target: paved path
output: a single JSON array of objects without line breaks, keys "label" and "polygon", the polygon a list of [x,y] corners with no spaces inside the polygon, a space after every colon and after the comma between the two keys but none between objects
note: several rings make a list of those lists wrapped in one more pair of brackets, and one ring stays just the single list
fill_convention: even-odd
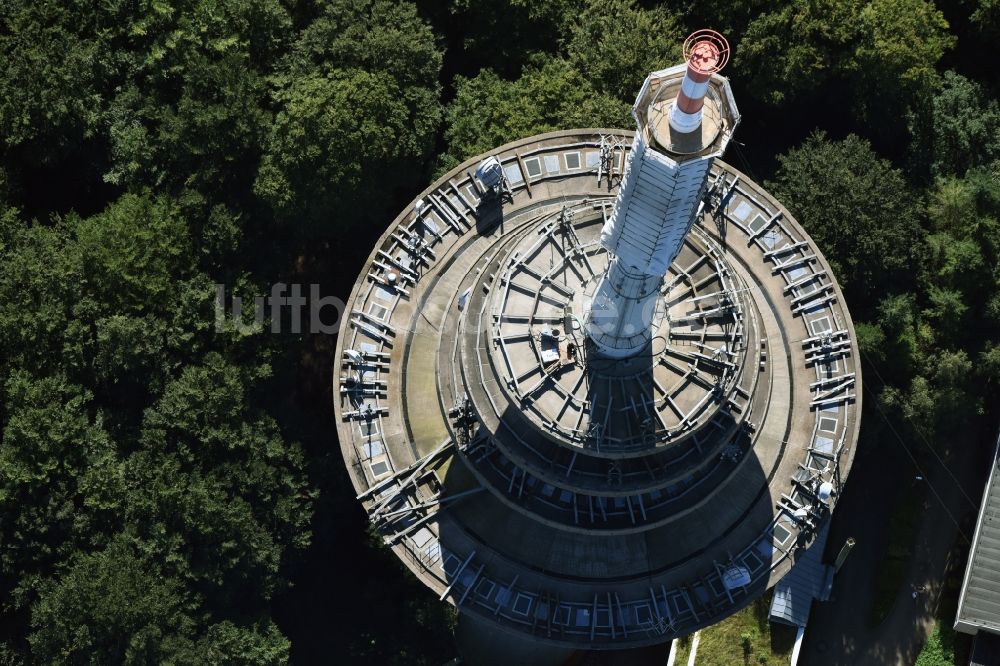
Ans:
[{"label": "paved path", "polygon": [[[834,556],[847,537],[854,536],[858,544],[836,578],[830,602],[815,605],[806,634],[800,664],[804,666],[912,666],[934,624],[934,613],[950,567],[964,568],[964,549],[956,519],[970,540],[978,505],[974,508],[965,495],[978,503],[985,484],[988,437],[980,437],[972,444],[957,447],[961,455],[945,456],[946,469],[931,456],[921,456],[920,465],[940,499],[928,490],[909,570],[889,616],[875,629],[868,625],[876,593],[875,582],[887,543],[889,527],[901,483],[913,483],[912,464],[901,444],[890,434],[880,442],[860,449],[844,496],[838,506],[831,529],[829,556]],[[921,442],[906,442],[913,454],[927,447]],[[922,589],[914,600],[913,590]]]},{"label": "paved path", "polygon": [[687,666],[695,666],[698,647],[700,642],[700,631],[694,633],[694,635],[687,663]]}]

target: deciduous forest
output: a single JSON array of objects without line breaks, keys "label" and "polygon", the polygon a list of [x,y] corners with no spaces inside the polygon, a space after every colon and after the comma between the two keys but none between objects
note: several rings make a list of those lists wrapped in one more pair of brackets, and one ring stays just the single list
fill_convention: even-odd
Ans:
[{"label": "deciduous forest", "polygon": [[768,187],[810,232],[835,268],[857,327],[865,364],[864,446],[887,446],[888,429],[947,448],[964,433],[993,428],[1000,375],[1000,81],[994,53],[1000,30],[999,0],[718,0],[655,2],[632,0],[105,0],[7,0],[0,10],[0,664],[241,664],[322,663],[439,664],[454,656],[449,612],[372,539],[339,456],[331,407],[332,336],[215,325],[216,284],[251,300],[279,282],[321,285],[323,293],[346,297],[362,262],[391,218],[437,174],[482,151],[529,134],[571,127],[633,127],[629,108],[646,73],[677,62],[684,36],[702,26],[721,30],[734,46],[729,75],[744,119],[726,159]]}]

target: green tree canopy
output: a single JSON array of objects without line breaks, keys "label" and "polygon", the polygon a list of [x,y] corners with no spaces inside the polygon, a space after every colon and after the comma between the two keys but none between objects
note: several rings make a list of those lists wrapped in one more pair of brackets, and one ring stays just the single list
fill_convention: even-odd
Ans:
[{"label": "green tree canopy", "polygon": [[[996,330],[1000,320],[991,311],[990,305],[1000,294],[1000,203],[1000,180],[985,170],[977,169],[968,172],[964,178],[952,177],[939,180],[931,194],[928,210],[932,228],[927,240],[928,251],[925,277],[928,296],[927,314],[933,321],[944,339],[954,342],[962,341],[972,345],[980,343],[988,324]],[[979,326],[969,326],[974,321],[979,322]]]},{"label": "green tree canopy", "polygon": [[898,118],[919,94],[928,93],[936,79],[935,68],[945,51],[955,45],[955,39],[947,31],[948,25],[940,11],[928,0],[809,0],[805,2],[782,3],[753,19],[737,45],[734,62],[737,70],[750,84],[747,89],[763,100],[778,104],[805,91],[814,90],[832,77],[844,78],[853,96],[852,103],[858,116],[892,130],[898,125]]},{"label": "green tree canopy", "polygon": [[[43,1],[35,3],[5,3],[0,14],[0,58],[5,64],[0,73],[0,141],[8,148],[36,142],[43,143],[62,154],[73,142],[81,140],[99,125],[102,106],[101,91],[117,76],[123,64],[117,54],[113,54],[98,29],[105,17],[84,7],[84,3]],[[35,155],[43,161],[54,154],[44,150]]]},{"label": "green tree canopy", "polygon": [[843,66],[842,61],[849,47],[858,37],[857,17],[862,5],[861,0],[810,0],[806,2],[779,3],[777,7],[762,12],[750,22],[736,46],[733,63],[738,75],[748,83],[747,88],[756,96],[772,104],[778,104],[804,91],[815,89]]},{"label": "green tree canopy", "polygon": [[986,36],[991,37],[1000,36],[1000,0],[979,0],[977,7],[971,16],[972,23]]},{"label": "green tree canopy", "polygon": [[542,67],[528,69],[518,81],[506,81],[490,70],[484,70],[474,78],[457,80],[456,98],[447,111],[447,129],[445,134],[453,164],[515,139],[543,132],[576,127],[634,127],[629,112],[630,105],[594,90],[577,70],[564,60],[548,60]]},{"label": "green tree canopy", "polygon": [[339,219],[349,218],[355,206],[371,203],[378,192],[394,186],[393,181],[384,182],[379,178],[366,178],[378,164],[397,170],[423,158],[423,141],[429,128],[414,128],[396,81],[388,74],[352,69],[298,78],[277,96],[284,109],[277,115],[272,136],[256,182],[256,190],[284,216],[308,222],[327,216]]},{"label": "green tree canopy", "polygon": [[44,586],[39,600],[32,609],[32,632],[29,638],[33,655],[43,662],[53,664],[126,664],[177,663],[177,654],[191,651],[191,641],[196,624],[190,613],[194,605],[177,582],[162,575],[151,561],[140,554],[123,539],[116,539],[104,550],[78,558],[61,578]]},{"label": "green tree canopy", "polygon": [[964,174],[969,168],[985,165],[1000,157],[1000,106],[995,99],[988,99],[982,85],[949,70],[943,74],[940,87],[934,95],[910,115],[910,127],[913,134],[912,159],[918,165],[922,165],[933,176]]},{"label": "green tree canopy", "polygon": [[239,0],[233,3],[216,0],[190,0],[171,7],[153,1],[128,35],[135,48],[130,71],[107,113],[113,166],[104,178],[115,183],[157,183],[186,184],[224,196],[238,181],[233,178],[255,162],[269,123],[269,113],[263,108],[266,91],[263,80],[292,39],[291,18],[278,0]]},{"label": "green tree canopy", "polygon": [[460,53],[459,73],[469,75],[479,69],[492,69],[505,78],[517,77],[525,65],[540,54],[557,55],[561,38],[569,34],[570,26],[584,8],[587,0],[548,0],[541,2],[530,0],[510,0],[506,3],[490,0],[420,0],[421,10],[431,15],[438,14],[436,23],[450,40],[449,51]]},{"label": "green tree canopy", "polygon": [[440,85],[438,79],[442,63],[443,55],[431,26],[420,18],[413,3],[384,0],[326,0],[320,4],[322,11],[302,32],[284,62],[285,74],[309,75],[335,68],[385,72],[397,82],[408,105],[414,111],[422,105],[427,113],[435,108]]},{"label": "green tree canopy", "polygon": [[[948,32],[948,22],[931,0],[869,0],[861,10],[859,18],[860,38],[854,49],[855,61],[848,65],[856,73],[859,86],[856,101],[864,112],[899,112],[890,99],[896,95],[903,103],[912,103],[917,96],[927,94],[937,85],[936,66],[946,51],[954,47],[957,39]],[[896,124],[899,120],[893,119],[891,123]]]},{"label": "green tree canopy", "polygon": [[165,574],[156,562],[131,544],[125,535],[120,535],[101,551],[78,557],[59,579],[47,581],[42,587],[39,601],[32,607],[30,643],[33,657],[46,664],[196,664],[236,663],[257,666],[275,666],[288,663],[290,645],[272,623],[264,621],[237,625],[228,620],[206,626],[197,602],[176,580]]},{"label": "green tree canopy", "polygon": [[935,432],[954,431],[977,412],[982,400],[972,394],[973,365],[965,350],[943,349],[927,356],[921,374],[915,377],[906,392],[892,389],[883,394],[883,399],[887,406],[899,410],[907,423],[918,430],[924,437],[933,436]]},{"label": "green tree canopy", "polygon": [[907,185],[901,172],[876,154],[865,140],[853,134],[840,141],[831,141],[822,133],[814,133],[800,146],[779,157],[779,169],[768,187],[790,210],[819,245],[849,293],[858,296],[854,302],[872,302],[871,294],[885,294],[894,287],[912,283],[912,271],[920,255],[923,239],[918,201]]},{"label": "green tree canopy", "polygon": [[[71,214],[44,223],[25,223],[12,213],[0,258],[0,366],[6,379],[0,404],[0,543],[0,590],[7,619],[15,607],[35,613],[69,612],[60,629],[45,619],[36,624],[29,654],[5,646],[4,655],[45,663],[202,663],[204,654],[217,654],[216,663],[284,663],[289,645],[267,617],[265,600],[285,585],[284,572],[289,552],[309,542],[310,501],[299,447],[286,443],[275,420],[260,409],[259,386],[271,377],[267,361],[275,341],[230,330],[214,331],[214,283],[197,269],[200,241],[192,238],[182,202],[167,195],[125,194],[104,211],[87,217]],[[132,609],[137,617],[87,634],[85,628],[102,619],[67,604],[74,566],[105,566],[87,553],[100,553],[117,531],[123,530],[144,564],[166,572],[165,589],[178,590],[191,614],[179,624]],[[200,239],[232,237],[228,214],[216,206],[218,217],[199,228]],[[239,277],[233,288],[244,289],[246,277]],[[225,349],[228,362],[211,349]]]},{"label": "green tree canopy", "polygon": [[0,75],[0,140],[27,160],[50,165],[65,157],[72,145],[88,141],[89,159],[107,168],[102,178],[114,184],[187,184],[225,196],[236,190],[234,177],[255,160],[270,117],[262,102],[266,92],[263,81],[291,38],[291,19],[278,0],[189,0],[171,5],[151,0],[134,3],[116,1],[96,5],[80,2],[7,3],[0,17],[6,29],[0,31],[0,53],[8,65]]},{"label": "green tree canopy", "polygon": [[571,29],[567,47],[568,59],[596,90],[632,104],[641,85],[648,73],[676,64],[681,59],[681,46],[686,35],[678,16],[664,5],[647,10],[638,8],[634,0],[589,0]]},{"label": "green tree canopy", "polygon": [[170,199],[136,195],[125,195],[100,214],[86,218],[72,217],[67,223],[77,240],[84,272],[83,280],[91,292],[101,297],[106,307],[118,311],[163,313],[171,300],[174,280],[187,275],[194,269],[191,244],[186,223],[181,217],[177,207]]},{"label": "green tree canopy", "polygon": [[389,194],[399,187],[415,184],[426,171],[441,115],[439,73],[443,57],[428,26],[418,17],[414,5],[383,0],[336,0],[326,4],[324,13],[303,32],[276,79],[275,102],[279,108],[255,184],[255,190],[284,218],[307,224],[335,218],[345,223],[382,212]]},{"label": "green tree canopy", "polygon": [[128,459],[130,489],[128,514],[141,535],[176,574],[191,580],[221,605],[240,596],[248,582],[266,598],[282,585],[279,571],[285,549],[300,547],[308,543],[309,496],[302,481],[302,458],[298,447],[284,442],[273,419],[247,405],[252,380],[270,371],[266,368],[240,369],[227,364],[218,354],[209,354],[202,366],[188,366],[177,379],[168,384],[158,402],[146,412],[139,441],[141,448]]},{"label": "green tree canopy", "polygon": [[15,598],[19,600],[30,594],[39,577],[76,552],[98,542],[120,521],[123,472],[113,443],[97,418],[90,414],[92,396],[82,388],[71,384],[62,375],[38,379],[23,371],[17,371],[7,379],[4,388],[5,419],[0,444],[0,513],[6,517],[0,524],[0,567],[5,577],[14,580],[17,587]]}]

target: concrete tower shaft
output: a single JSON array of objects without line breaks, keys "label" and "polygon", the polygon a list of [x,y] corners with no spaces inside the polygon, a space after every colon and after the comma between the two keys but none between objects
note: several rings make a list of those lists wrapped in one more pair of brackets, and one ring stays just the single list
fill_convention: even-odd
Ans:
[{"label": "concrete tower shaft", "polygon": [[650,74],[642,86],[632,111],[638,126],[615,205],[602,232],[601,243],[613,255],[607,271],[592,294],[587,332],[601,354],[615,358],[625,358],[641,352],[649,344],[660,318],[660,289],[665,275],[681,247],[699,209],[709,170],[714,158],[722,154],[740,117],[727,80],[715,73],[728,62],[729,48],[724,38],[714,31],[704,30],[692,34],[684,44],[685,63]]}]

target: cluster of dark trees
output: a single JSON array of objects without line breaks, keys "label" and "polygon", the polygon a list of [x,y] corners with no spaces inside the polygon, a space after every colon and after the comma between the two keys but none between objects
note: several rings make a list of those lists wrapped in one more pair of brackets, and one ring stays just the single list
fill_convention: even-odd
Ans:
[{"label": "cluster of dark trees", "polygon": [[13,0],[0,5],[0,562],[0,664],[301,663],[440,663],[452,653],[445,611],[370,541],[340,462],[330,411],[331,341],[325,337],[215,324],[215,284],[248,296],[266,293],[274,281],[314,282],[345,296],[371,245],[392,215],[436,173],[508,140],[556,128],[632,125],[628,109],[646,72],[676,62],[684,35],[706,25],[725,31],[735,49],[729,72],[746,121],[730,159],[765,180],[821,245],[846,290],[880,410],[938,443],[983,418],[1000,380],[1000,80],[991,63],[975,57],[1000,34],[998,0],[964,0],[937,8],[931,0],[719,0],[657,3],[634,0],[420,0]]}]

